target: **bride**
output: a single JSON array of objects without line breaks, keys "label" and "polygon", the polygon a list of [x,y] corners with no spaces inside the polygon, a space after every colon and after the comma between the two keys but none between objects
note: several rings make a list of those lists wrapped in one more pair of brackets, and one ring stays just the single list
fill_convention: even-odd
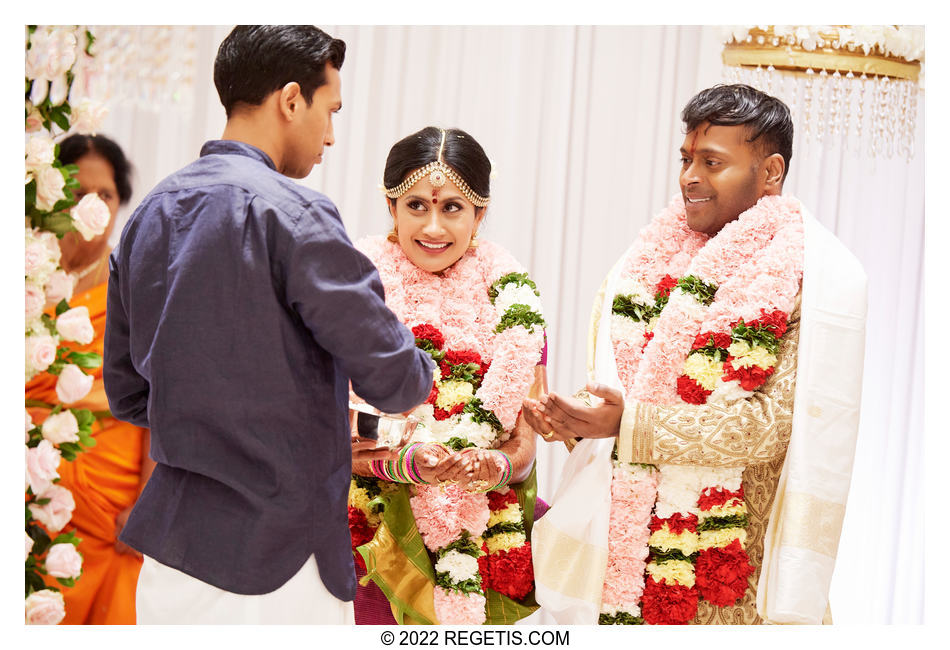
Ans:
[{"label": "bride", "polygon": [[490,162],[478,142],[462,130],[428,127],[397,142],[390,151],[384,173],[384,189],[393,225],[388,236],[366,238],[356,244],[378,267],[389,306],[415,334],[417,346],[429,352],[438,365],[429,399],[403,422],[384,418],[368,432],[359,415],[353,414],[354,432],[383,437],[388,423],[409,424],[412,433],[388,452],[355,436],[349,516],[357,564],[368,572],[356,600],[357,623],[374,607],[369,578],[383,591],[398,623],[487,624],[511,623],[534,610],[530,534],[536,494],[534,467],[535,437],[520,415],[522,399],[544,389],[544,324],[538,290],[523,268],[504,248],[476,237],[489,203]]}]

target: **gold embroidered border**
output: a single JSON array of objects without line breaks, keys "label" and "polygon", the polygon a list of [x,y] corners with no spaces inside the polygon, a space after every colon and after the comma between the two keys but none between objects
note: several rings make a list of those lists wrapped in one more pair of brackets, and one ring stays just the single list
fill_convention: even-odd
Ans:
[{"label": "gold embroidered border", "polygon": [[802,548],[834,558],[837,550],[845,512],[845,506],[841,504],[825,501],[807,493],[793,492],[784,494],[784,503],[781,511],[783,519],[782,526],[781,544]]},{"label": "gold embroidered border", "polygon": [[603,573],[599,571],[592,571],[591,567],[606,566],[606,549],[582,542],[564,533],[548,523],[544,518],[540,518],[534,527],[532,550],[534,554],[534,560],[536,576],[543,576],[542,582],[548,589],[572,598],[594,603],[600,602],[603,585]]}]

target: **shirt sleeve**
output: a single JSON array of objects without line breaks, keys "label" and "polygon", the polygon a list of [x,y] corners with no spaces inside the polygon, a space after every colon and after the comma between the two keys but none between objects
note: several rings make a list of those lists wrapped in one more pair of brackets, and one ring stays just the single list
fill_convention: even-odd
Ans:
[{"label": "shirt sleeve", "polygon": [[354,247],[348,237],[335,207],[327,201],[310,204],[294,227],[285,260],[284,279],[288,304],[301,319],[319,345],[331,354],[349,378],[354,392],[371,405],[384,412],[394,413],[406,411],[422,403],[431,391],[434,366],[429,355],[415,346],[415,337],[385,304],[383,287],[376,268],[369,259]]},{"label": "shirt sleeve", "polygon": [[148,414],[149,382],[135,370],[131,356],[129,320],[122,297],[121,280],[114,252],[109,259],[110,272],[107,293],[106,325],[104,337],[103,380],[112,416],[142,428],[149,428]]},{"label": "shirt sleeve", "polygon": [[791,435],[792,419],[796,374],[800,311],[800,302],[790,318],[788,329],[781,342],[775,371],[761,388],[750,397],[727,404],[658,406],[634,401],[626,402],[620,426],[619,456],[632,462],[686,464],[739,467],[772,461],[784,455]]}]

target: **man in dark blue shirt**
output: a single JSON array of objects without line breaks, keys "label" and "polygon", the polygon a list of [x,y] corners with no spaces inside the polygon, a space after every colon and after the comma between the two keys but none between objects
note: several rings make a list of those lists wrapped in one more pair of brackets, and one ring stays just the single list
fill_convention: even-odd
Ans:
[{"label": "man in dark blue shirt", "polygon": [[373,264],[353,247],[331,200],[288,179],[306,177],[333,141],[332,114],[341,108],[340,75],[346,45],[312,26],[240,26],[220,44],[213,77],[228,118],[222,140],[205,143],[198,160],[162,181],[133,213],[111,258],[103,377],[114,417],[151,429],[151,457],[158,463],[120,537],[145,555],[137,596],[138,623],[234,622],[351,623],[355,584],[346,505],[351,468],[347,386],[382,412],[403,412],[426,400],[434,372],[428,355],[415,347],[412,335],[385,306],[382,286]]}]

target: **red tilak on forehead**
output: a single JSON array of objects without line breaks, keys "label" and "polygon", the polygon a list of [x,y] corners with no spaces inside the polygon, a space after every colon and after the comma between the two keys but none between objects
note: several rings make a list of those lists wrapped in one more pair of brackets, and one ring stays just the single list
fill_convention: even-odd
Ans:
[{"label": "red tilak on forehead", "polygon": [[692,134],[692,140],[690,146],[690,156],[695,156],[696,144],[698,137],[698,133],[694,130]]},{"label": "red tilak on forehead", "polygon": [[432,192],[432,200],[434,204],[437,204],[438,200],[438,193],[435,189]]}]

